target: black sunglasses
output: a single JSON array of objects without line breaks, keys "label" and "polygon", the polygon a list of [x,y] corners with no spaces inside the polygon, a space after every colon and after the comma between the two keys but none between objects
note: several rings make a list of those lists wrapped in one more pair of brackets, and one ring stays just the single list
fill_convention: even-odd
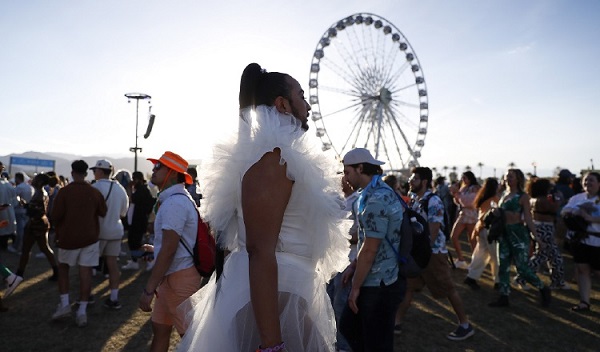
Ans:
[{"label": "black sunglasses", "polygon": [[156,162],[158,163],[154,164],[154,166],[152,170],[153,171],[157,171],[163,166],[160,162]]}]

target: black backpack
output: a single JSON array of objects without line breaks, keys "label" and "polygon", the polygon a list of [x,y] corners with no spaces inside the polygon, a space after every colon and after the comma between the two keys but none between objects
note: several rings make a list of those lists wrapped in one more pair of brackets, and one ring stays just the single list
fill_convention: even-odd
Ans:
[{"label": "black backpack", "polygon": [[487,240],[490,244],[495,241],[498,241],[504,235],[505,229],[505,210],[501,208],[490,208],[485,214],[483,218],[483,222],[487,230],[488,228],[488,235]]},{"label": "black backpack", "polygon": [[[428,265],[432,252],[429,229],[427,220],[417,212],[410,208],[402,198],[396,194],[405,211],[404,212],[400,232],[401,234],[399,248],[398,252],[392,245],[392,247],[398,259],[400,275],[410,278],[419,276],[422,270]],[[386,238],[390,246],[392,241]]]}]

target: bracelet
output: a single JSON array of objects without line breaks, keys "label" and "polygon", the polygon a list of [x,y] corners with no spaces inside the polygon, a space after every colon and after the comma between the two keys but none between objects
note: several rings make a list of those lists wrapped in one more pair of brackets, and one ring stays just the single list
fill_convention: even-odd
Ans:
[{"label": "bracelet", "polygon": [[281,343],[273,347],[266,348],[262,348],[260,345],[256,351],[257,352],[271,352],[284,351],[285,349],[285,344],[286,343],[282,342]]},{"label": "bracelet", "polygon": [[143,289],[143,294],[145,294],[147,296],[153,296],[156,292],[157,291],[150,292],[146,291],[144,287]]}]

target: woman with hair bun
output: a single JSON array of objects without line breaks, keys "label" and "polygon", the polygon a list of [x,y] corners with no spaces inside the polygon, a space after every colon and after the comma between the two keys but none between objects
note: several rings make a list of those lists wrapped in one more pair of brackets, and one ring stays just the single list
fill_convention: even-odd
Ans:
[{"label": "woman with hair bun", "polygon": [[537,270],[540,265],[547,265],[548,262],[551,267],[551,289],[570,289],[569,285],[564,281],[564,267],[563,258],[557,245],[555,239],[555,223],[560,204],[560,196],[555,195],[550,193],[552,185],[548,179],[538,178],[528,183],[528,193],[531,197],[531,203],[532,215],[536,230],[535,234],[536,240],[535,251],[528,264],[532,270]]},{"label": "woman with hair bun", "polygon": [[347,215],[341,209],[338,194],[330,191],[339,189],[336,164],[323,154],[317,144],[311,142],[306,134],[309,106],[299,83],[288,74],[266,71],[254,63],[247,66],[242,75],[239,96],[240,117],[239,130],[229,142],[215,147],[212,161],[204,161],[200,177],[205,186],[202,207],[203,215],[217,235],[219,246],[231,253],[226,257],[220,278],[213,274],[209,283],[180,308],[187,312],[188,329],[179,346],[180,351],[210,350],[221,351],[263,351],[335,351],[336,328],[333,311],[324,286],[334,274],[343,270],[348,263],[348,229],[352,223],[344,220]]},{"label": "woman with hair bun", "polygon": [[27,265],[30,258],[30,252],[35,242],[40,250],[46,257],[52,269],[53,273],[49,280],[54,281],[58,281],[58,265],[53,252],[48,243],[48,233],[50,228],[50,224],[47,215],[49,197],[44,188],[48,184],[50,177],[42,173],[34,176],[31,183],[34,189],[34,194],[27,206],[27,212],[29,219],[25,226],[23,245],[19,266],[16,272],[17,276],[23,277]]}]

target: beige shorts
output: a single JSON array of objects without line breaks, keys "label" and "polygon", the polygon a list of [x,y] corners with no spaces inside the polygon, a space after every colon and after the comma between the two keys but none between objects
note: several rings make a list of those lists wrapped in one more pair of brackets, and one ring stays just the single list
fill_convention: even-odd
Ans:
[{"label": "beige shorts", "polygon": [[99,262],[99,246],[98,242],[92,244],[82,248],[78,249],[58,249],[58,262],[62,264],[66,264],[70,266],[74,266],[77,265],[87,267],[91,267],[98,266]]},{"label": "beige shorts", "polygon": [[104,240],[100,239],[99,242],[99,250],[100,256],[113,256],[117,257],[120,255],[121,249],[121,241],[120,239],[116,240]]},{"label": "beige shorts", "polygon": [[447,253],[433,253],[429,263],[418,278],[407,278],[407,288],[414,292],[418,292],[425,286],[427,286],[433,297],[437,299],[447,297],[455,291],[455,287],[452,280],[450,268],[447,257]]},{"label": "beige shorts", "polygon": [[166,276],[161,283],[157,290],[157,294],[152,313],[152,322],[160,324],[176,326],[175,327],[181,336],[185,333],[184,321],[185,317],[180,314],[176,309],[180,304],[192,295],[200,288],[202,278],[194,267],[190,267],[173,273]]}]

